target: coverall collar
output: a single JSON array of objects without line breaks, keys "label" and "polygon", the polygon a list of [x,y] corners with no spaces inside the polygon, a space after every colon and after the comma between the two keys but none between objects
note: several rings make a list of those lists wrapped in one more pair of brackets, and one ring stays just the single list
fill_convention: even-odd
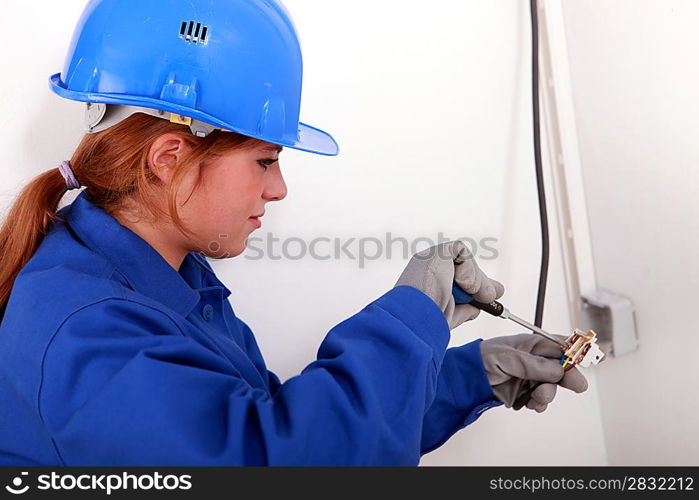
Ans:
[{"label": "coverall collar", "polygon": [[213,271],[200,262],[194,252],[187,253],[178,272],[147,242],[101,208],[89,201],[87,191],[83,190],[76,198],[66,216],[68,224],[88,247],[106,258],[121,272],[133,289],[158,301],[186,317],[200,300],[199,289],[214,286],[221,286],[223,298],[228,297],[231,292],[216,276]]}]

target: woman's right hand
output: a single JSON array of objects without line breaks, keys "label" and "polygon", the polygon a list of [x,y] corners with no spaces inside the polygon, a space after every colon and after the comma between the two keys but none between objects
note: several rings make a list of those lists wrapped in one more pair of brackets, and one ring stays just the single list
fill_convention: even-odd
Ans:
[{"label": "woman's right hand", "polygon": [[394,287],[405,285],[417,288],[430,297],[443,310],[451,331],[462,323],[476,318],[481,310],[469,304],[456,304],[451,291],[454,282],[480,302],[486,303],[494,301],[504,294],[504,286],[498,281],[488,278],[478,266],[473,256],[463,241],[455,240],[431,247],[415,254],[408,263]]}]

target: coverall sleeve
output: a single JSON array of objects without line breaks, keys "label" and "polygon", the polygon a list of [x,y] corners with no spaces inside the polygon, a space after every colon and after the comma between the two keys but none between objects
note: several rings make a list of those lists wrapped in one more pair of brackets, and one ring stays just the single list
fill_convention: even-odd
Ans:
[{"label": "coverall sleeve", "polygon": [[272,371],[268,369],[266,363],[257,343],[256,339],[251,329],[247,323],[240,318],[236,317],[242,336],[245,352],[256,367],[265,380],[268,386],[270,394],[274,396],[282,384],[278,376]]},{"label": "coverall sleeve", "polygon": [[415,288],[403,286],[394,288],[330,330],[319,347],[317,359],[278,388],[274,395],[248,384],[229,361],[188,336],[162,311],[127,299],[106,299],[75,312],[64,322],[45,352],[38,409],[61,461],[66,465],[416,465],[419,460],[423,418],[435,395],[438,374],[449,338],[449,328],[442,312],[430,298]]},{"label": "coverall sleeve", "polygon": [[[487,377],[480,353],[479,345],[482,339],[478,339],[464,345],[447,349],[438,378],[436,395],[423,421],[423,429],[421,443],[421,455],[437,449],[459,430],[473,423],[485,410],[502,405],[495,397]],[[243,337],[247,354],[267,380],[271,392],[273,395],[281,385],[278,376],[267,368],[252,331],[247,323],[237,317]]]},{"label": "coverall sleeve", "polygon": [[504,404],[495,398],[484,367],[479,346],[482,338],[463,345],[447,349],[438,378],[437,393],[424,418],[421,445],[421,456],[441,446],[457,431],[471,424],[486,410]]}]

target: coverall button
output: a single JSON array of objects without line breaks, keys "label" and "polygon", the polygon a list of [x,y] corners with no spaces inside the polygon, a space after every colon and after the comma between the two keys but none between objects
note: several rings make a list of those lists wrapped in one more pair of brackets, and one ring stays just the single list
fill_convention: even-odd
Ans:
[{"label": "coverall button", "polygon": [[209,321],[212,319],[214,313],[213,308],[210,304],[206,304],[203,308],[202,311],[202,315],[204,319],[204,320]]}]

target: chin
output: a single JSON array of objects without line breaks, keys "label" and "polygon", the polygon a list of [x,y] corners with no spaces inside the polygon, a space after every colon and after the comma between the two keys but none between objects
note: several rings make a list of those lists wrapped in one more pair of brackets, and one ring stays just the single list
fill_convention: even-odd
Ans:
[{"label": "chin", "polygon": [[221,260],[235,257],[243,253],[246,249],[247,238],[243,243],[237,245],[233,245],[219,246],[218,245],[210,246],[207,250],[203,252],[208,257],[212,259],[216,259]]}]

